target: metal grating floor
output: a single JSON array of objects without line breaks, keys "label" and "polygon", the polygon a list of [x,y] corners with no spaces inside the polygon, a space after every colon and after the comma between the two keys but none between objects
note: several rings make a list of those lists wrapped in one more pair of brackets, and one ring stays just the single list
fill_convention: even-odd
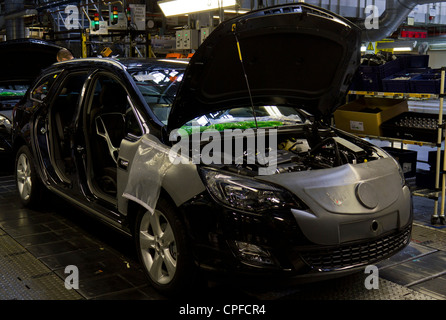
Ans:
[{"label": "metal grating floor", "polygon": [[[0,176],[0,300],[106,300],[110,299],[133,300],[166,300],[148,285],[137,261],[131,240],[123,237],[58,199],[51,199],[51,204],[37,211],[22,208],[16,195],[12,176]],[[413,226],[412,243],[396,255],[379,264],[379,289],[366,289],[364,285],[366,274],[359,273],[338,279],[287,288],[243,287],[239,284],[229,282],[211,283],[198,294],[198,298],[217,301],[228,297],[244,299],[274,300],[446,300],[446,229],[429,226],[423,221],[416,221]],[[68,265],[76,265],[79,269],[79,289],[66,289],[64,285],[65,274],[63,269]]]},{"label": "metal grating floor", "polygon": [[54,274],[51,270],[38,260],[29,252],[8,235],[4,234],[0,236],[0,299],[5,300],[77,300],[83,298],[80,294],[73,290],[67,290],[63,280]]}]

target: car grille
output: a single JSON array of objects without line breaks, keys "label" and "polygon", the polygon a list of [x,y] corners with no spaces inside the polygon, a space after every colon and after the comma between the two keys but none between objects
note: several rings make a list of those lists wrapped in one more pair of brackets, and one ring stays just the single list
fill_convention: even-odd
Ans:
[{"label": "car grille", "polygon": [[410,242],[411,224],[401,231],[383,236],[366,242],[359,242],[327,248],[301,252],[301,256],[306,263],[313,269],[321,271],[331,271],[345,269],[352,267],[371,264],[375,263],[387,257],[406,246]]}]

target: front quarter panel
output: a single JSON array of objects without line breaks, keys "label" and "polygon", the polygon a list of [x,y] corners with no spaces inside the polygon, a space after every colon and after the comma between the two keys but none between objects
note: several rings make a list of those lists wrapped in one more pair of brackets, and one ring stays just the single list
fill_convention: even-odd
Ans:
[{"label": "front quarter panel", "polygon": [[125,143],[121,145],[120,158],[128,158],[130,165],[125,173],[122,168],[118,168],[118,194],[123,195],[119,201],[120,211],[125,213],[125,203],[129,200],[136,202],[151,212],[154,212],[161,190],[165,190],[172,199],[177,207],[194,196],[206,190],[197,171],[195,164],[189,163],[181,163],[175,164],[170,160],[169,155],[170,148],[161,143],[157,138],[149,134],[145,134],[138,142],[131,146],[126,147]]}]

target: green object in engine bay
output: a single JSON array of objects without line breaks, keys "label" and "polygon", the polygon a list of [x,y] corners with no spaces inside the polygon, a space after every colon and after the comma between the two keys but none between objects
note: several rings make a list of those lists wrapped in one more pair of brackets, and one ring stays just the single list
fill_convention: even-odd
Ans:
[{"label": "green object in engine bay", "polygon": [[[206,130],[210,130],[223,131],[227,129],[244,129],[255,128],[257,127],[262,128],[282,126],[284,122],[278,121],[257,121],[257,126],[255,121],[241,121],[239,122],[231,122],[212,124],[208,126],[200,126],[198,131],[202,132]],[[185,125],[180,128],[185,130],[189,135],[193,133],[193,126]]]}]

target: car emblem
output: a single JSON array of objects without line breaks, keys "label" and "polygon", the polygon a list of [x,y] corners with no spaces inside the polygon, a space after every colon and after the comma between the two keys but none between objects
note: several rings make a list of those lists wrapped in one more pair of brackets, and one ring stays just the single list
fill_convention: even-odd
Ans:
[{"label": "car emblem", "polygon": [[327,192],[326,194],[332,201],[336,206],[341,206],[347,198],[347,196],[338,193],[336,194],[329,193]]}]

